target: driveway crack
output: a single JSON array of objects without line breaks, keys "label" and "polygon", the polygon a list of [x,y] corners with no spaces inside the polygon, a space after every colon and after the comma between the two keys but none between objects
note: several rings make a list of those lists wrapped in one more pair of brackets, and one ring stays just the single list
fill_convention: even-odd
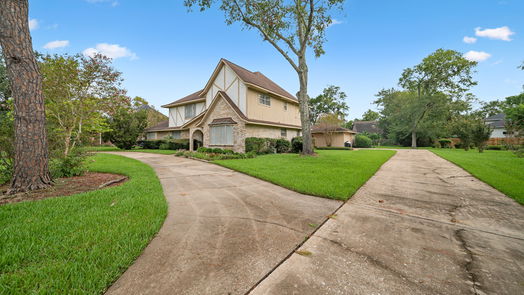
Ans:
[{"label": "driveway crack", "polygon": [[469,248],[464,235],[465,229],[458,229],[454,231],[455,237],[459,243],[463,251],[466,253],[467,257],[464,267],[470,280],[472,284],[473,291],[475,295],[485,294],[479,290],[478,291],[479,281],[477,276],[473,270],[473,264],[475,260],[473,253]]}]

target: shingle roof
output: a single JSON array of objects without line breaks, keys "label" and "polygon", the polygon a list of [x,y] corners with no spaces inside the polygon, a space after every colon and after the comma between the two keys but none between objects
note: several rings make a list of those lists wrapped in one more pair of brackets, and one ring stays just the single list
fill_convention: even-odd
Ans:
[{"label": "shingle roof", "polygon": [[355,121],[353,124],[353,131],[360,133],[366,132],[367,133],[377,133],[381,134],[383,132],[379,125],[377,121]]},{"label": "shingle roof", "polygon": [[174,105],[182,103],[187,102],[194,100],[203,99],[203,98],[199,96],[199,95],[203,89],[200,90],[195,92],[184,97],[173,102],[162,106],[166,108],[171,106]]},{"label": "shingle roof", "polygon": [[505,114],[503,113],[498,113],[500,114],[493,115],[486,118],[485,122],[491,126],[495,128],[505,128]]},{"label": "shingle roof", "polygon": [[148,128],[144,129],[144,131],[153,131],[162,130],[168,128],[169,121],[167,120],[165,121],[163,121],[156,125]]},{"label": "shingle roof", "polygon": [[252,72],[240,66],[225,59],[222,59],[244,82],[252,84],[285,97],[296,101],[298,99],[291,94],[285,90],[277,84],[261,73],[259,72]]},{"label": "shingle roof", "polygon": [[223,118],[217,118],[212,121],[209,125],[213,125],[230,124],[237,124],[236,120],[235,122],[231,117],[227,117]]},{"label": "shingle roof", "polygon": [[[338,132],[342,132],[357,133],[353,131],[346,128],[341,127],[337,127],[336,130],[333,131]],[[324,132],[321,127],[317,126],[313,126],[311,130],[312,133],[315,133]]]}]

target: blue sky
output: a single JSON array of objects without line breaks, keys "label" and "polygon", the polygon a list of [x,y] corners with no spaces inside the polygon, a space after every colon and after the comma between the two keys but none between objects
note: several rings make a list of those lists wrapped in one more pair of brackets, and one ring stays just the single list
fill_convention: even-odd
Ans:
[{"label": "blue sky", "polygon": [[[319,58],[309,57],[310,80],[309,95],[316,96],[329,84],[340,86],[348,95],[349,118],[359,117],[368,109],[374,109],[374,95],[382,88],[396,87],[402,69],[418,64],[422,58],[439,48],[451,49],[466,53],[472,58],[481,59],[475,77],[479,84],[471,90],[480,100],[489,101],[520,93],[524,82],[524,72],[516,68],[524,59],[524,23],[522,16],[524,0],[347,0],[342,13],[335,15],[338,24],[329,27],[327,33],[326,54]],[[34,48],[39,51],[53,53],[72,53],[100,51],[115,57],[113,65],[123,73],[125,87],[131,96],[141,96],[157,107],[182,97],[203,87],[221,56],[253,71],[260,71],[293,94],[299,89],[297,76],[286,60],[253,30],[242,30],[239,25],[226,26],[223,13],[214,8],[202,13],[198,11],[188,12],[180,0],[139,1],[125,0],[56,0],[52,1],[30,0],[30,15]],[[472,38],[466,44],[464,37]]]}]

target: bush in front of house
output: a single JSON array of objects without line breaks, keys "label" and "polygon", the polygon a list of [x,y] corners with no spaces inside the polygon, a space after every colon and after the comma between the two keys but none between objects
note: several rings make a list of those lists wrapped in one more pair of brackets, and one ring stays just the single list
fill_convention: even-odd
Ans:
[{"label": "bush in front of house", "polygon": [[291,143],[291,149],[293,153],[298,153],[302,152],[303,146],[303,139],[301,136],[297,136],[297,137],[292,138]]},{"label": "bush in front of house", "polygon": [[278,139],[277,139],[275,143],[275,148],[277,153],[288,153],[291,147],[291,143],[289,140],[282,138]]},{"label": "bush in front of house", "polygon": [[189,150],[189,139],[170,139],[168,140],[142,140],[137,142],[138,146],[144,149],[151,149],[172,150],[178,150],[180,149]]},{"label": "bush in front of house", "polygon": [[253,152],[260,154],[283,153],[289,151],[289,147],[290,143],[285,139],[265,138],[253,137],[249,137],[245,139],[246,153]]},{"label": "bush in front of house", "polygon": [[486,150],[504,150],[505,148],[504,146],[500,145],[488,145],[486,148]]},{"label": "bush in front of house", "polygon": [[199,147],[196,152],[188,151],[179,151],[175,153],[175,156],[181,157],[192,158],[200,159],[208,161],[218,160],[241,159],[254,158],[257,154],[253,151],[246,153],[237,153],[233,151],[228,149],[213,148]]},{"label": "bush in front of house", "polygon": [[355,147],[358,148],[371,148],[372,146],[372,140],[368,137],[364,135],[360,134],[357,134],[355,138]]}]

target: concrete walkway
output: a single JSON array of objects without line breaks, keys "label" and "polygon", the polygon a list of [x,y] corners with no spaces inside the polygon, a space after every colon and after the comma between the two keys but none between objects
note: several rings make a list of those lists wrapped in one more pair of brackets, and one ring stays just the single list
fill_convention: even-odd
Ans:
[{"label": "concrete walkway", "polygon": [[211,164],[171,156],[143,153],[127,152],[118,154],[137,159],[152,166],[160,179],[169,205],[168,215],[160,231],[137,260],[106,293],[111,294],[244,294],[292,252],[314,229],[311,225],[320,223],[339,206],[340,202],[303,195],[257,179]]},{"label": "concrete walkway", "polygon": [[524,294],[524,207],[451,163],[426,150],[399,150],[337,213],[336,219],[330,219],[300,248],[313,254],[305,257],[294,253],[250,294]]}]

